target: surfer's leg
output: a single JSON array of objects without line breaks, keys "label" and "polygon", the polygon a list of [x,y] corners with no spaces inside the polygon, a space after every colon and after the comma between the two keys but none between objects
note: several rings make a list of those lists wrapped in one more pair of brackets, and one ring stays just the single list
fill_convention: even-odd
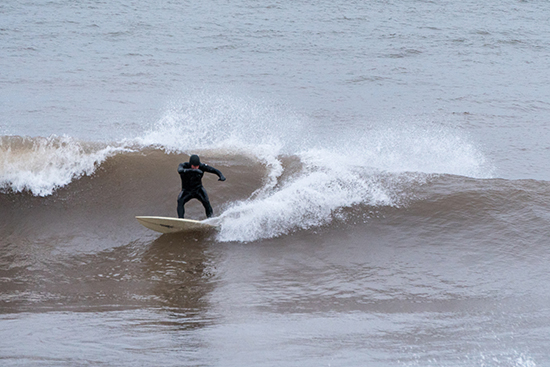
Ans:
[{"label": "surfer's leg", "polygon": [[197,199],[203,204],[207,218],[211,218],[213,215],[213,210],[209,201],[209,199],[206,191],[203,186],[197,193]]},{"label": "surfer's leg", "polygon": [[178,217],[180,218],[184,218],[185,213],[184,206],[192,197],[193,196],[189,193],[184,192],[186,191],[181,191],[178,197],[177,202],[178,204],[177,209]]},{"label": "surfer's leg", "polygon": [[185,211],[184,208],[184,203],[182,199],[183,197],[183,191],[181,191],[178,197],[177,202],[177,213],[179,218],[184,218]]}]

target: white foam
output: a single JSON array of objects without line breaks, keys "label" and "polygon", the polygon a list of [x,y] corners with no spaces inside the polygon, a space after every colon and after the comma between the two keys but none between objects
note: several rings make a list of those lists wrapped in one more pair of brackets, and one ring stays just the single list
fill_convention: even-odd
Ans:
[{"label": "white foam", "polygon": [[66,136],[59,137],[51,136],[47,138],[28,138],[6,137],[0,140],[0,187],[8,188],[16,192],[30,191],[33,195],[42,196],[51,195],[55,190],[68,184],[73,180],[82,176],[92,174],[99,165],[108,157],[126,148],[108,146],[100,148],[85,147],[81,142]]},{"label": "white foam", "polygon": [[250,199],[236,203],[222,213],[220,217],[221,228],[218,238],[223,241],[249,241],[280,236],[297,230],[313,228],[330,223],[336,217],[341,217],[341,210],[357,205],[388,206],[398,206],[401,200],[395,194],[395,186],[387,183],[388,181],[368,168],[333,164],[331,160],[326,159],[331,151],[311,150],[300,155],[304,168],[301,173],[268,189]]}]

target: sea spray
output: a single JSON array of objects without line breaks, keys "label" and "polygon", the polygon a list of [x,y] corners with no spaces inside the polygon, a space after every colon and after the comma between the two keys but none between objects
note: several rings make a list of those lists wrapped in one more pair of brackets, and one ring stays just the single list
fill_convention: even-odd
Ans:
[{"label": "sea spray", "polygon": [[216,92],[202,90],[193,92],[170,103],[162,117],[134,141],[139,145],[158,147],[167,151],[181,153],[210,152],[247,155],[256,158],[280,171],[277,155],[298,155],[317,150],[327,152],[322,158],[334,164],[352,165],[372,168],[386,172],[413,172],[453,174],[481,178],[492,177],[494,169],[483,153],[464,132],[435,121],[427,121],[406,115],[399,120],[378,121],[375,127],[339,126],[332,129],[326,127],[321,134],[311,134],[311,126],[316,123],[309,118],[295,113],[288,107],[220,91]]},{"label": "sea spray", "polygon": [[482,152],[466,137],[456,130],[435,125],[430,126],[410,124],[411,125],[378,129],[363,135],[355,146],[356,150],[350,153],[358,158],[361,163],[389,172],[417,172],[450,174],[480,178],[491,178],[494,170],[492,166],[485,158]]},{"label": "sea spray", "polygon": [[254,151],[259,147],[269,146],[277,149],[284,145],[285,149],[305,143],[303,128],[305,117],[296,115],[283,106],[279,106],[260,100],[219,93],[199,91],[191,95],[171,102],[167,107],[165,113],[144,132],[143,136],[136,138],[136,142],[145,146],[159,146],[170,152],[186,152],[199,150],[226,149],[248,151],[251,146]]},{"label": "sea spray", "polygon": [[171,102],[162,117],[156,122],[140,137],[133,140],[135,144],[163,149],[168,153],[201,154],[221,156],[226,155],[242,155],[261,162],[266,168],[266,175],[263,186],[258,188],[254,195],[264,192],[277,184],[277,179],[283,172],[282,164],[278,156],[305,142],[303,130],[304,118],[296,115],[283,106],[278,106],[259,100],[203,90],[194,93],[186,98],[182,98]]}]

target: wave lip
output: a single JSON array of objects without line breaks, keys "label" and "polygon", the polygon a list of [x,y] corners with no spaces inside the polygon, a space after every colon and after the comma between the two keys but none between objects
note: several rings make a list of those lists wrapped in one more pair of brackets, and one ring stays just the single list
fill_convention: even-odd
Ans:
[{"label": "wave lip", "polygon": [[66,136],[57,136],[53,135],[49,137],[38,137],[34,138],[14,136],[5,136],[0,139],[0,187],[4,191],[23,192],[27,191],[36,196],[47,196],[52,194],[55,190],[68,184],[72,181],[86,175],[91,175],[106,158],[122,151],[128,151],[128,148],[112,146],[101,146],[83,143],[73,138]]}]

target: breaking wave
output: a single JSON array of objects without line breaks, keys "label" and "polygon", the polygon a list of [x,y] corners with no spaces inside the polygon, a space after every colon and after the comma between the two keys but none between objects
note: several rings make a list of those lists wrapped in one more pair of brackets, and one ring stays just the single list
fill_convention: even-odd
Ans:
[{"label": "breaking wave", "polygon": [[[353,206],[400,206],[412,198],[415,186],[422,185],[431,174],[442,174],[483,178],[491,178],[492,170],[482,153],[466,138],[452,130],[411,122],[407,126],[336,133],[329,139],[312,137],[308,132],[306,118],[288,112],[283,108],[252,100],[203,95],[169,107],[162,118],[137,136],[111,143],[83,142],[67,136],[31,137],[3,136],[0,141],[0,184],[4,193],[28,193],[40,197],[48,196],[86,177],[107,175],[99,171],[109,159],[129,158],[136,171],[114,171],[103,185],[128,179],[143,172],[161,176],[159,169],[172,169],[158,164],[172,156],[183,161],[189,154],[198,153],[222,171],[233,185],[207,187],[211,197],[222,196],[227,198],[222,204],[223,211],[217,216],[221,224],[220,239],[226,241],[248,241],[279,236],[293,231],[326,225]],[[142,196],[153,190],[167,196],[174,194],[162,187],[138,188]],[[221,190],[235,190],[239,195],[221,194]],[[158,152],[155,159],[149,158],[152,151]],[[175,170],[169,174],[177,178]],[[252,183],[257,186],[245,190]]]}]

